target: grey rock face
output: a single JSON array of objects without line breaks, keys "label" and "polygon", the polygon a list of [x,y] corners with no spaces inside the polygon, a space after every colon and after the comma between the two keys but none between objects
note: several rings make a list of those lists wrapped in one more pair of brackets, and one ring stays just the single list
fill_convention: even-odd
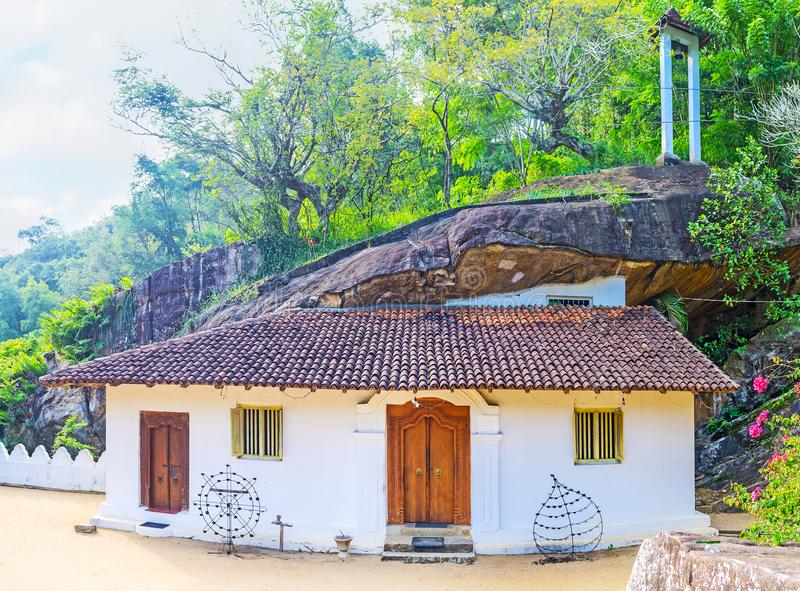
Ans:
[{"label": "grey rock face", "polygon": [[[746,424],[734,423],[735,429],[730,429],[723,435],[709,433],[703,426],[711,418],[720,416],[720,412],[725,406],[734,405],[747,412],[757,408],[766,401],[786,391],[793,383],[784,376],[770,375],[771,380],[769,388],[763,393],[756,392],[752,387],[753,379],[771,365],[774,358],[793,359],[800,357],[800,328],[788,320],[767,327],[758,333],[742,347],[732,352],[722,369],[742,385],[740,390],[724,396],[705,394],[698,395],[697,402],[705,411],[699,416],[696,411],[696,419],[700,419],[696,436],[696,470],[699,476],[698,484],[702,489],[703,502],[708,510],[728,510],[723,501],[729,482],[735,481],[749,487],[761,484],[763,479],[758,470],[775,450],[763,440],[753,441],[749,436]],[[800,410],[800,400],[796,400],[791,406],[780,411],[786,416]]]},{"label": "grey rock face", "polygon": [[738,438],[732,435],[728,435],[718,440],[711,442],[703,447],[699,448],[697,469],[701,473],[705,473],[709,471],[713,465],[726,458],[732,457],[742,453],[744,449]]}]

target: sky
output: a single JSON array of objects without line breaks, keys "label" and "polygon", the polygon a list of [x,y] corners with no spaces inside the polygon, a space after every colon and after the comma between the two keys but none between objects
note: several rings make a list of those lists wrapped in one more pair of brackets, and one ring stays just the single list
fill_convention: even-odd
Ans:
[{"label": "sky", "polygon": [[[147,65],[193,95],[219,84],[215,69],[200,56],[192,55],[175,43],[181,29],[188,35],[195,30],[208,48],[224,46],[235,60],[247,69],[262,60],[257,38],[242,27],[244,15],[240,0],[138,0],[131,2],[100,0],[5,0],[0,7],[0,254],[18,252],[26,245],[17,236],[18,230],[37,223],[41,215],[57,218],[67,230],[74,230],[100,220],[127,199],[136,154],[144,152],[156,156],[165,152],[152,140],[131,135],[115,126],[110,106],[114,93],[112,74],[118,64],[122,46],[145,53]],[[368,0],[346,0],[349,7],[357,14]]]}]

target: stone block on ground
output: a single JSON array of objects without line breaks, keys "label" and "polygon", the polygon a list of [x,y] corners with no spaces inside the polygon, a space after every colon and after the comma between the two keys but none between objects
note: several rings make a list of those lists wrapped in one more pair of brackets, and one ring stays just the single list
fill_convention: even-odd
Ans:
[{"label": "stone block on ground", "polygon": [[708,538],[696,535],[676,532],[661,532],[656,537],[643,541],[636,559],[626,589],[634,591],[800,591],[800,548],[798,544],[780,547],[762,546],[736,538],[721,536]]}]

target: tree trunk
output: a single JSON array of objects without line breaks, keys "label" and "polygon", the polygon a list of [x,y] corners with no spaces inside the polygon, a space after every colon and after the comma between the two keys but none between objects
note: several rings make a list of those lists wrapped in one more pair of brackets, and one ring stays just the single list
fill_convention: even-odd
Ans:
[{"label": "tree trunk", "polygon": [[451,187],[452,165],[452,148],[449,136],[446,133],[445,138],[444,170],[443,181],[443,203],[446,208],[450,208],[451,198]]},{"label": "tree trunk", "polygon": [[443,195],[443,204],[445,208],[449,208],[451,203],[452,154],[452,142],[449,133],[449,92],[443,92],[443,109],[441,115],[437,112],[434,104],[432,109],[438,120],[443,131],[444,147]]}]

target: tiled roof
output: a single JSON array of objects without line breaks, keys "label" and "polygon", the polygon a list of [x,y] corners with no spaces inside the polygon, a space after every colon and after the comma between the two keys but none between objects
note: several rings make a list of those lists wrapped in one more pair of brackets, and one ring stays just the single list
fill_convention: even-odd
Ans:
[{"label": "tiled roof", "polygon": [[648,307],[566,307],[402,307],[338,310],[321,309],[292,311],[253,319],[119,353],[58,371],[40,379],[44,385],[195,384],[292,387],[330,389],[422,390],[469,388],[537,390],[677,390],[726,392],[738,386],[679,334],[657,311]]}]

